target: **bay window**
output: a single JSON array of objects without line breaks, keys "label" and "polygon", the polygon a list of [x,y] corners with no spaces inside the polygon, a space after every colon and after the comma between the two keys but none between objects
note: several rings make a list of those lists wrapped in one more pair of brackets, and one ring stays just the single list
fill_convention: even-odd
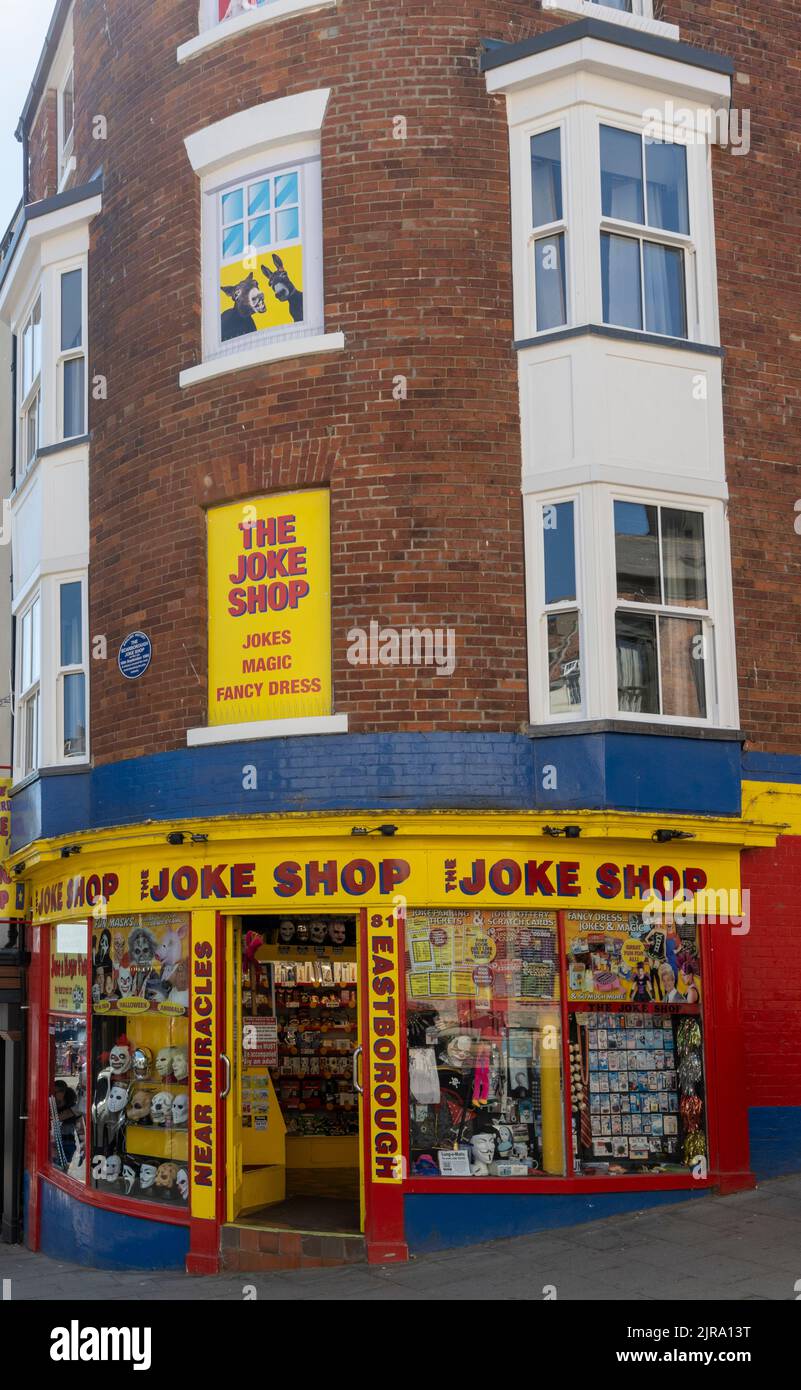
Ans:
[{"label": "bay window", "polygon": [[531,136],[532,233],[530,237],[534,258],[535,329],[539,332],[564,326],[567,321],[566,269],[565,264],[566,226],[564,217],[562,167],[562,131],[559,127]]},{"label": "bay window", "polygon": [[85,756],[87,748],[86,707],[86,652],[83,592],[83,583],[79,580],[71,580],[59,584],[59,661],[57,679],[60,755],[64,760]]},{"label": "bay window", "polygon": [[718,674],[735,670],[725,516],[722,503],[636,494],[630,490],[594,485],[566,494],[526,497],[526,540],[528,560],[529,629],[532,722],[563,722],[571,717],[629,719],[723,726],[736,724],[736,691],[728,674],[720,691]]},{"label": "bay window", "polygon": [[38,594],[17,619],[17,697],[15,714],[16,730],[16,759],[20,776],[24,777],[39,767],[40,747],[40,698],[41,642],[40,598]]},{"label": "bay window", "polygon": [[602,214],[601,249],[602,310],[603,323],[678,338],[688,338],[686,253],[691,249],[686,147],[648,138],[637,132],[602,124],[600,128],[600,153]]},{"label": "bay window", "polygon": [[20,482],[35,459],[41,436],[42,314],[41,295],[37,294],[36,300],[25,322],[19,338],[20,346],[18,362],[19,385],[18,389],[19,409],[18,442],[16,473],[16,482]]},{"label": "bay window", "polygon": [[83,435],[86,427],[86,376],[84,332],[84,279],[82,269],[76,268],[60,274],[60,307],[59,350],[57,358],[57,370],[59,386],[61,437],[65,440]]}]

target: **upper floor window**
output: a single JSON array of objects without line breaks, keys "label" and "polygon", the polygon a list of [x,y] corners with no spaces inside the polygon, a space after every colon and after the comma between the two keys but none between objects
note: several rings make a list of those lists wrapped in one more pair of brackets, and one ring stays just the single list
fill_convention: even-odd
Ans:
[{"label": "upper floor window", "polygon": [[690,229],[686,147],[643,137],[641,133],[601,124],[600,129],[600,152],[602,219],[601,244],[602,311],[604,323],[676,338],[688,337],[686,256],[690,245]]},{"label": "upper floor window", "polygon": [[16,748],[16,761],[19,777],[25,777],[40,766],[40,690],[41,642],[40,599],[38,594],[17,619],[17,696],[15,714]]},{"label": "upper floor window", "polygon": [[207,194],[207,212],[215,247],[207,268],[205,325],[211,353],[228,353],[293,334],[322,332],[323,309],[322,278],[321,176],[318,158],[263,169],[227,182]]},{"label": "upper floor window", "polygon": [[566,229],[562,172],[562,130],[559,127],[531,136],[532,231],[530,237],[534,258],[534,273],[535,321],[538,332],[564,326],[567,320],[565,251],[566,247]]},{"label": "upper floor window", "polygon": [[628,718],[690,724],[705,723],[736,727],[735,663],[725,520],[722,503],[693,504],[689,499],[638,495],[598,484],[576,492],[526,498],[526,528],[532,720],[537,723],[575,718]]},{"label": "upper floor window", "polygon": [[218,21],[220,22],[247,14],[268,4],[273,3],[273,0],[215,0],[218,13]]},{"label": "upper floor window", "polygon": [[86,652],[84,610],[84,585],[80,579],[59,583],[59,617],[57,683],[58,744],[61,757],[66,760],[87,755],[86,693]]},{"label": "upper floor window", "polygon": [[18,378],[18,409],[19,413],[16,482],[20,482],[35,459],[41,436],[42,372],[42,301],[39,293],[19,335]]},{"label": "upper floor window", "polygon": [[58,138],[59,160],[59,183],[61,183],[74,150],[74,70],[71,64],[58,93]]},{"label": "upper floor window", "polygon": [[84,279],[82,270],[78,267],[60,275],[60,306],[59,347],[57,358],[58,391],[60,404],[60,436],[65,440],[84,435],[86,422],[86,373],[84,335],[85,308],[84,303]]}]

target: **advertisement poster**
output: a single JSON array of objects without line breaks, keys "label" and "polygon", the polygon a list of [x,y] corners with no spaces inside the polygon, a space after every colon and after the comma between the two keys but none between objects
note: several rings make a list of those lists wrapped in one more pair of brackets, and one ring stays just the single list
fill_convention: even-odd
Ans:
[{"label": "advertisement poster", "polygon": [[152,1012],[179,1017],[187,1013],[189,1001],[189,970],[188,961],[190,913],[146,913],[102,918],[94,923],[92,935],[92,1000],[95,1014],[131,1015]]},{"label": "advertisement poster", "polygon": [[85,1014],[87,1010],[87,923],[83,922],[57,923],[53,929],[50,962],[49,1002],[51,1011],[70,1014]]},{"label": "advertisement poster", "polygon": [[328,715],[331,711],[330,524],[328,490],[278,494],[210,510],[208,518],[209,648],[209,725]]},{"label": "advertisement poster", "polygon": [[411,911],[407,918],[407,963],[411,999],[452,998],[478,1000],[485,997],[517,999],[550,999],[558,998],[556,914],[548,911],[514,912],[471,910],[430,910],[423,912]]},{"label": "advertisement poster", "polygon": [[699,1004],[701,996],[700,963],[695,924],[649,926],[638,913],[568,912],[565,918],[568,988],[568,999],[576,1002],[585,1001],[687,1004]]},{"label": "advertisement poster", "polygon": [[243,1020],[243,1067],[276,1068],[278,1064],[278,1042],[277,1019],[273,1017],[265,1017],[245,1016]]},{"label": "advertisement poster", "polygon": [[263,176],[223,192],[219,198],[221,259],[220,266],[220,337],[223,344],[262,331],[291,327],[304,322],[304,301],[303,248],[301,238],[301,171],[284,169],[279,173]]}]

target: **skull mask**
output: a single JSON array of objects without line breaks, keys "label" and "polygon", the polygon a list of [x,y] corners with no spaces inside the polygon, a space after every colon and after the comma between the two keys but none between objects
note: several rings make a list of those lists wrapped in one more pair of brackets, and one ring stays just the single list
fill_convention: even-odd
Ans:
[{"label": "skull mask", "polygon": [[151,1120],[154,1125],[170,1127],[172,1119],[172,1098],[169,1092],[163,1091],[157,1093],[153,1098],[151,1106]]},{"label": "skull mask", "polygon": [[309,925],[305,922],[298,922],[296,930],[296,938],[299,944],[307,944],[309,941]]},{"label": "skull mask", "polygon": [[188,1176],[186,1170],[180,1169],[177,1173],[177,1184],[181,1198],[185,1201],[188,1199],[189,1187]]},{"label": "skull mask", "polygon": [[310,923],[309,930],[311,942],[316,945],[321,945],[325,942],[326,936],[326,924],[322,921],[318,920]]},{"label": "skull mask", "polygon": [[181,1127],[187,1124],[189,1111],[188,1094],[185,1092],[180,1092],[174,1098],[172,1104],[172,1123],[174,1127]]},{"label": "skull mask", "polygon": [[119,1156],[112,1155],[104,1159],[101,1175],[104,1182],[113,1183],[118,1181],[121,1173],[122,1164]]}]

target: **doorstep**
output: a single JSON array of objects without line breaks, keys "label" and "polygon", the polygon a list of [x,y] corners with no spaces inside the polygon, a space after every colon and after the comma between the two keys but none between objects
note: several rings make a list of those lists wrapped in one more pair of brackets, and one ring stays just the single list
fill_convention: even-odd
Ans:
[{"label": "doorstep", "polygon": [[335,1267],[367,1262],[365,1236],[351,1233],[307,1230],[289,1230],[285,1227],[233,1223],[223,1226],[221,1236],[221,1267],[228,1271],[258,1272],[285,1269]]}]

